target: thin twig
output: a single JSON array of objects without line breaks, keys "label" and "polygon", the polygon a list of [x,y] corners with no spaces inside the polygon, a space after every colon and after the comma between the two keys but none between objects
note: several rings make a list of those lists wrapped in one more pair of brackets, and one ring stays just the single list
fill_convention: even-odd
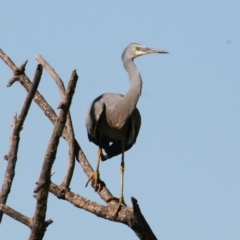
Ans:
[{"label": "thin twig", "polygon": [[[19,70],[9,57],[0,49],[0,57],[11,69],[16,77],[16,78],[26,90],[28,92],[32,83],[29,79],[25,74],[25,73],[19,76],[15,74],[17,74]],[[34,101],[36,102],[53,124],[55,124],[57,116],[55,112],[47,102],[41,94],[37,91],[36,92],[34,97]],[[21,66],[22,66],[26,63],[24,62]]]},{"label": "thin twig", "polygon": [[32,222],[31,233],[29,239],[30,240],[42,239],[45,233],[46,229],[45,221],[47,206],[48,192],[50,181],[50,177],[52,166],[54,162],[56,156],[58,144],[59,144],[59,140],[61,136],[66,122],[67,116],[70,106],[75,89],[78,77],[75,70],[73,72],[71,78],[69,82],[68,87],[62,109],[60,111],[58,119],[57,117],[57,122],[54,128],[45,156],[41,173],[39,179],[38,183],[41,187],[37,189],[36,194],[37,201],[35,213]]},{"label": "thin twig", "polygon": [[9,87],[15,82],[18,80],[18,76],[13,76],[9,81],[7,85],[7,87]]},{"label": "thin twig", "polygon": [[68,136],[69,136],[67,140],[69,145],[68,163],[66,173],[64,177],[64,179],[61,185],[66,187],[69,188],[73,174],[75,165],[75,159],[74,138],[75,140],[74,131],[72,125],[70,113],[69,113],[67,117],[67,126]]},{"label": "thin twig", "polygon": [[[18,147],[20,139],[20,132],[21,130],[31,104],[31,103],[40,81],[42,73],[42,66],[39,64],[37,67],[33,83],[27,96],[20,114],[18,118],[16,116],[14,117],[13,132],[11,136],[9,153],[6,157],[8,161],[5,177],[0,195],[0,203],[5,204],[7,200],[8,196],[10,192],[14,176],[15,176],[15,168],[17,160]],[[3,214],[0,210],[0,222],[1,222]],[[24,66],[25,67],[26,63]]]},{"label": "thin twig", "polygon": [[41,55],[37,55],[36,57],[35,55],[35,58],[46,70],[52,78],[53,78],[57,85],[59,89],[62,101],[63,99],[64,101],[65,95],[65,87],[63,82],[60,77],[50,65]]}]

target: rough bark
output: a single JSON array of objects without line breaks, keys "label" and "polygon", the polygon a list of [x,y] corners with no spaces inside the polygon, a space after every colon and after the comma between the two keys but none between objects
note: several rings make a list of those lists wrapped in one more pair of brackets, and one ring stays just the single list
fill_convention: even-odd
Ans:
[{"label": "rough bark", "polygon": [[31,228],[31,232],[29,240],[33,240],[37,239],[41,240],[45,234],[46,228],[45,220],[47,208],[48,193],[50,182],[50,177],[52,166],[56,157],[57,150],[60,138],[62,134],[67,118],[68,111],[70,107],[71,101],[75,90],[76,84],[78,77],[75,70],[73,71],[72,76],[69,82],[68,88],[65,95],[65,101],[60,103],[61,110],[57,119],[56,124],[53,131],[45,156],[41,173],[39,178],[38,185],[34,192],[36,193],[35,196],[37,200],[36,208],[34,216],[32,220]]},{"label": "rough bark", "polygon": [[[34,95],[36,91],[40,81],[42,73],[42,66],[39,64],[36,70],[36,71],[33,83],[28,93],[21,112],[18,118],[16,114],[15,113],[14,120],[14,121],[12,125],[13,127],[13,132],[10,139],[10,149],[8,154],[3,157],[7,160],[8,160],[7,168],[5,174],[5,176],[0,195],[0,204],[5,204],[6,202],[11,189],[12,184],[15,174],[15,170],[17,159],[17,155],[20,138],[20,132],[22,129],[22,127],[28,112]],[[24,74],[24,70],[27,62],[25,62],[19,69],[18,73],[19,75],[23,75]],[[3,214],[2,210],[1,212],[0,210],[0,222],[1,222]]]}]

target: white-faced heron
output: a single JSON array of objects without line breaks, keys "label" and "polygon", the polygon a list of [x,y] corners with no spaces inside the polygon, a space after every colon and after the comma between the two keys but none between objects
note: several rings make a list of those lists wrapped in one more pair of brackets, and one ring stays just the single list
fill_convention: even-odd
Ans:
[{"label": "white-faced heron", "polygon": [[99,147],[98,152],[97,165],[96,170],[92,176],[88,180],[86,186],[88,185],[89,181],[93,180],[93,185],[96,191],[101,189],[101,182],[99,176],[99,169],[100,159],[104,161],[117,155],[122,154],[120,170],[121,174],[121,191],[118,205],[116,212],[116,214],[122,205],[126,206],[123,195],[124,162],[124,152],[130,149],[136,141],[141,125],[141,117],[139,111],[136,107],[136,105],[141,94],[142,84],[141,76],[133,61],[136,57],[152,53],[169,53],[166,51],[147,47],[137,43],[132,43],[126,47],[122,54],[122,60],[125,68],[129,75],[130,85],[129,89],[125,95],[113,93],[106,93],[96,98],[91,104],[86,116],[86,124],[89,141],[94,143]]}]

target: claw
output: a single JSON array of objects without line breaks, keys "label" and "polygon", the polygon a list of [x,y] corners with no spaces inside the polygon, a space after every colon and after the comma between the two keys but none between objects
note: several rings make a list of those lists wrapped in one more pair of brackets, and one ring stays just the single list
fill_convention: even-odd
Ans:
[{"label": "claw", "polygon": [[88,180],[85,186],[86,188],[88,184],[92,179],[93,188],[96,190],[94,191],[100,191],[102,187],[102,184],[100,179],[100,175],[98,171],[96,172],[94,172]]},{"label": "claw", "polygon": [[119,211],[122,205],[126,207],[127,205],[125,202],[123,197],[120,197],[119,200],[119,202],[116,209],[115,214],[116,216]]},{"label": "claw", "polygon": [[115,215],[114,213],[115,217],[120,210],[122,206],[129,207],[126,203],[123,196],[119,198],[114,197],[108,200],[107,202],[113,201],[117,201],[118,203],[117,207],[116,208]]}]

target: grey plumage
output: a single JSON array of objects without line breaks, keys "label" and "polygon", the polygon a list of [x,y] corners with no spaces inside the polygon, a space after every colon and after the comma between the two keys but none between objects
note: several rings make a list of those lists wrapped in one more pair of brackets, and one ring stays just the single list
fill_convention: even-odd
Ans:
[{"label": "grey plumage", "polygon": [[122,153],[122,144],[124,144],[124,150],[126,151],[132,147],[136,140],[141,124],[141,117],[139,112],[136,106],[132,111],[126,112],[124,108],[124,103],[120,104],[124,97],[123,95],[111,93],[107,93],[102,95],[95,99],[90,108],[87,114],[86,120],[86,124],[88,133],[89,141],[93,142],[98,146],[104,149],[105,153],[101,155],[101,159],[104,160],[108,159]]},{"label": "grey plumage", "polygon": [[[96,168],[95,176],[92,176],[89,180],[94,179],[96,191],[98,188],[98,183],[99,167],[99,163],[100,159],[105,160],[120,154],[122,154],[121,170],[122,172],[122,183],[123,181],[124,159],[124,152],[130,149],[136,141],[141,125],[141,117],[139,111],[136,106],[142,90],[142,81],[141,76],[133,61],[136,57],[147,54],[154,53],[169,53],[163,50],[149,48],[137,43],[133,43],[125,47],[127,48],[123,51],[122,58],[123,64],[129,75],[130,85],[129,89],[125,95],[110,93],[106,93],[100,96],[93,101],[88,110],[86,116],[86,124],[89,140],[99,146],[99,152],[97,170]],[[125,204],[123,197],[123,185],[120,198],[118,210],[121,204]],[[104,148],[105,153],[101,152]]]}]

